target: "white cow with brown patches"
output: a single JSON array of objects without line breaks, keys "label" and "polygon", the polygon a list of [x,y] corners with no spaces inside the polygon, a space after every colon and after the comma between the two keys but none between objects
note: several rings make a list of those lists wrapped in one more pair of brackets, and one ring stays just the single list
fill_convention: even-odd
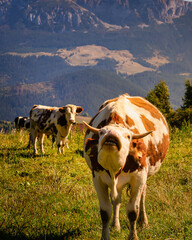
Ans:
[{"label": "white cow with brown patches", "polygon": [[124,187],[129,184],[131,187],[131,192],[129,201],[126,210],[130,225],[129,240],[137,240],[136,223],[139,216],[142,224],[147,226],[148,222],[145,210],[145,204],[146,184],[147,178],[158,171],[167,153],[169,144],[169,132],[167,123],[165,119],[158,109],[146,100],[140,97],[132,97],[126,94],[114,99],[108,100],[103,103],[95,117],[91,120],[90,125],[84,123],[87,127],[84,145],[84,155],[88,165],[92,172],[93,177],[93,181],[99,200],[102,223],[102,235],[101,239],[105,240],[109,240],[109,223],[112,213],[112,207],[109,200],[108,189],[111,189],[110,194],[113,206],[113,225],[120,231],[119,215],[119,211],[121,200],[121,193]]},{"label": "white cow with brown patches", "polygon": [[73,124],[75,124],[75,116],[83,111],[82,107],[70,104],[67,105],[59,108],[60,107],[52,107],[40,105],[34,105],[30,112],[30,129],[31,139],[33,143],[34,153],[35,154],[37,154],[37,149],[36,145],[37,139],[39,140],[41,153],[44,153],[43,145],[44,135],[49,135],[56,136],[56,141],[58,148],[58,152],[63,154],[64,150],[64,145],[66,145],[68,135],[69,135],[72,125]]}]

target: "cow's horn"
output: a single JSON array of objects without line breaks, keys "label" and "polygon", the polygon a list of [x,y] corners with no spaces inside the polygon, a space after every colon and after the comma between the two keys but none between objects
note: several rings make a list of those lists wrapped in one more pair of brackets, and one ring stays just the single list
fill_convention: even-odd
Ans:
[{"label": "cow's horn", "polygon": [[150,131],[142,134],[133,134],[132,139],[139,139],[144,137],[148,135],[154,131]]},{"label": "cow's horn", "polygon": [[83,124],[91,131],[95,133],[97,133],[101,130],[99,129],[95,128],[91,126],[84,121],[83,120]]}]

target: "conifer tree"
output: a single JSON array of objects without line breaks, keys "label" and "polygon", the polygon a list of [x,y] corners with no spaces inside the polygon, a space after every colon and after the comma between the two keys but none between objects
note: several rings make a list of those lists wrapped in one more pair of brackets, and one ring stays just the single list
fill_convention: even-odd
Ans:
[{"label": "conifer tree", "polygon": [[167,118],[172,111],[172,110],[170,102],[170,96],[168,87],[165,82],[166,81],[161,81],[154,87],[155,88],[150,90],[146,97],[146,99],[156,106]]},{"label": "conifer tree", "polygon": [[191,81],[187,79],[185,82],[185,91],[184,98],[181,100],[183,100],[183,104],[182,109],[192,108],[192,86]]}]

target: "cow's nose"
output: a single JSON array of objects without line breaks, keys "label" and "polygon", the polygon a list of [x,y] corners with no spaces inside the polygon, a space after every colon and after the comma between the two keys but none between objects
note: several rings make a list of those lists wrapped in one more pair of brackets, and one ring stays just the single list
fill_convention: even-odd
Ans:
[{"label": "cow's nose", "polygon": [[76,123],[75,120],[72,119],[68,121],[72,124],[75,124]]}]

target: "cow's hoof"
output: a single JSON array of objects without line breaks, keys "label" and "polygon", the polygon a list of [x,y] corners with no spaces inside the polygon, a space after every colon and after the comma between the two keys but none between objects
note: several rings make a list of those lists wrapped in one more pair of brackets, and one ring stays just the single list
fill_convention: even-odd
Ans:
[{"label": "cow's hoof", "polygon": [[112,227],[118,232],[120,232],[121,229],[120,224],[121,223],[112,223]]},{"label": "cow's hoof", "polygon": [[129,236],[128,240],[139,240],[136,234],[132,235],[134,234],[130,235]]}]

